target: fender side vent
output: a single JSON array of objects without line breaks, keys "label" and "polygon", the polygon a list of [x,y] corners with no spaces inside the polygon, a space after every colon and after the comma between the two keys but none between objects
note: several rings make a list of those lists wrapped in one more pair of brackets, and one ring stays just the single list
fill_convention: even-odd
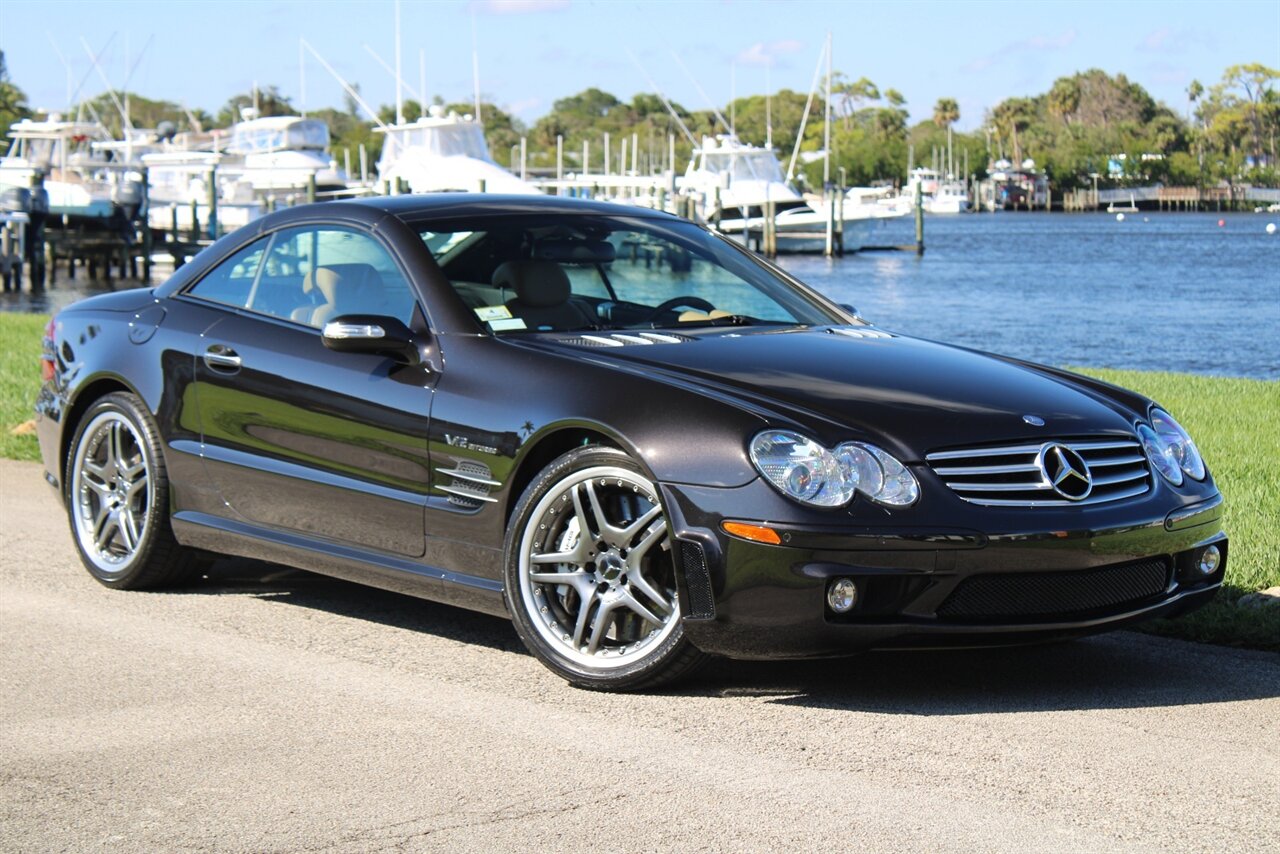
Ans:
[{"label": "fender side vent", "polygon": [[714,619],[716,612],[710,575],[703,547],[698,543],[687,541],[678,541],[680,562],[689,596],[688,609],[688,617],[695,619]]},{"label": "fender side vent", "polygon": [[468,509],[477,509],[485,503],[495,503],[496,499],[489,496],[492,489],[502,485],[492,477],[489,467],[471,460],[460,460],[452,469],[437,467],[437,474],[451,478],[448,484],[437,484],[437,489],[449,494],[449,503]]}]

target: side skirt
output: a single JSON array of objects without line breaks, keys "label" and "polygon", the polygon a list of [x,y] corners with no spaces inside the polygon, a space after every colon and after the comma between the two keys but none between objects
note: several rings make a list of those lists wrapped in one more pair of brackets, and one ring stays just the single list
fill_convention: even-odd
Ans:
[{"label": "side skirt", "polygon": [[180,511],[172,515],[173,534],[184,545],[215,553],[273,562],[398,593],[448,604],[453,604],[501,617],[509,616],[504,604],[500,582],[467,574],[452,572],[399,557],[268,528],[195,511]]}]

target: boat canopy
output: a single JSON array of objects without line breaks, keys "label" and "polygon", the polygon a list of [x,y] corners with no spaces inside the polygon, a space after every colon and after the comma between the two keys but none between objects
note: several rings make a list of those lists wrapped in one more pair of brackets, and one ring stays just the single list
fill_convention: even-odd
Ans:
[{"label": "boat canopy", "polygon": [[328,127],[323,121],[297,118],[287,122],[273,121],[269,119],[254,120],[237,124],[234,129],[227,151],[238,154],[255,154],[286,150],[326,150],[330,140]]},{"label": "boat canopy", "polygon": [[768,149],[739,148],[702,151],[702,170],[717,175],[728,174],[733,181],[751,180],[781,183],[785,182],[780,165],[773,151]]},{"label": "boat canopy", "polygon": [[410,124],[391,126],[385,132],[402,152],[415,150],[438,156],[462,156],[488,162],[492,161],[481,124],[473,121],[441,121],[428,118]]}]

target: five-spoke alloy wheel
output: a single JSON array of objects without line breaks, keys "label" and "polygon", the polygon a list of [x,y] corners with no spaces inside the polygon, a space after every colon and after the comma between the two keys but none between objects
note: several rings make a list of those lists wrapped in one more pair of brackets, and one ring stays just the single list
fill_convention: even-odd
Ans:
[{"label": "five-spoke alloy wheel", "polygon": [[507,539],[507,598],[518,632],[533,652],[547,665],[578,686],[614,690],[651,687],[685,674],[704,657],[684,639],[680,620],[675,570],[667,522],[655,485],[633,460],[616,449],[591,446],[575,450],[554,461],[530,486],[519,503]]},{"label": "five-spoke alloy wheel", "polygon": [[74,542],[87,569],[99,581],[108,586],[129,589],[158,587],[184,580],[204,565],[198,555],[178,545],[173,537],[168,516],[168,481],[154,423],[139,399],[130,393],[116,392],[97,400],[82,417],[70,448],[66,471],[66,497]]}]

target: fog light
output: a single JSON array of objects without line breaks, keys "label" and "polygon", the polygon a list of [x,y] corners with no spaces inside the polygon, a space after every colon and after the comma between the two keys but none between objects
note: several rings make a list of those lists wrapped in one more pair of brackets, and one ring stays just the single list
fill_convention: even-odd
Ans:
[{"label": "fog light", "polygon": [[1212,574],[1219,568],[1221,561],[1221,554],[1219,548],[1215,545],[1210,545],[1201,553],[1198,565],[1198,569],[1202,574],[1207,576]]},{"label": "fog light", "polygon": [[852,609],[856,603],[858,595],[857,587],[853,580],[846,578],[839,578],[830,583],[827,593],[827,603],[835,613],[845,613]]}]

